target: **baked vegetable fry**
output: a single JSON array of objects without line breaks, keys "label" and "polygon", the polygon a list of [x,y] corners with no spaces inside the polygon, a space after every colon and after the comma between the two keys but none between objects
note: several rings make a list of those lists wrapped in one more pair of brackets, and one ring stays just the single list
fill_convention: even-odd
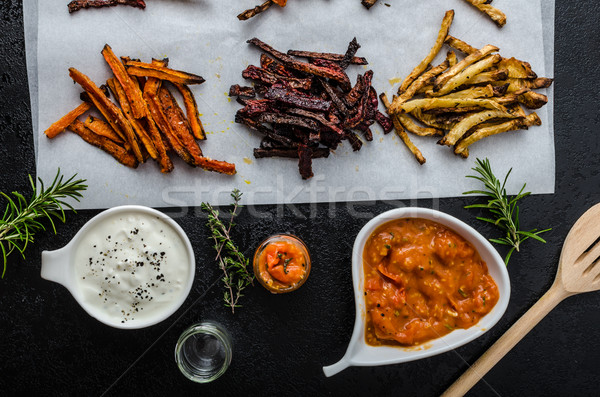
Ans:
[{"label": "baked vegetable fry", "polygon": [[[147,111],[142,95],[142,93],[138,85],[134,82],[132,78],[127,72],[121,61],[114,53],[109,45],[106,43],[101,53],[113,72],[116,78],[119,82],[128,100],[131,110],[133,118],[138,119],[144,117]],[[122,102],[120,107],[123,107]]]},{"label": "baked vegetable fry", "polygon": [[517,117],[507,112],[486,110],[482,112],[476,113],[466,117],[452,128],[449,133],[444,136],[438,143],[443,145],[452,146],[468,131],[472,128],[488,120],[495,119],[511,119]]},{"label": "baked vegetable fry", "polygon": [[97,86],[85,75],[74,68],[69,68],[70,77],[76,82],[81,85],[84,90],[89,93],[90,98],[96,107],[103,115],[116,132],[131,145],[132,150],[136,158],[139,162],[143,162],[143,157],[140,149],[133,129],[119,108],[111,102]]},{"label": "baked vegetable fry", "polygon": [[122,164],[128,167],[135,168],[138,166],[138,161],[133,155],[125,150],[125,149],[109,139],[103,136],[97,135],[87,128],[85,126],[82,122],[76,119],[70,124],[68,128],[90,144],[101,149],[112,156]]},{"label": "baked vegetable fry", "polygon": [[199,160],[203,155],[200,148],[194,139],[189,124],[184,115],[183,112],[167,88],[163,87],[159,88],[158,99],[161,104],[163,113],[173,132],[191,156],[194,161],[195,165],[198,165]]},{"label": "baked vegetable fry", "polygon": [[462,70],[475,63],[479,61],[485,57],[493,52],[497,52],[500,48],[490,45],[486,45],[481,49],[469,55],[452,67],[439,76],[437,78],[434,85],[434,91],[438,90],[447,83],[450,79],[459,74]]},{"label": "baked vegetable fry", "polygon": [[60,133],[66,129],[67,129],[70,124],[80,116],[86,112],[91,109],[91,105],[83,101],[81,104],[71,111],[69,112],[60,119],[54,123],[45,131],[45,135],[50,139],[56,137]]},{"label": "baked vegetable fry", "polygon": [[[471,65],[459,73],[447,80],[447,82],[438,90],[437,94],[442,95],[446,94],[465,84],[470,81],[473,77],[496,64],[501,60],[501,56],[498,53],[493,55],[490,55]],[[435,85],[434,90],[435,92]]]},{"label": "baked vegetable fry", "polygon": [[[84,123],[85,127],[86,127],[96,134],[107,138],[120,145],[124,146],[125,142],[116,134],[109,124],[104,121],[99,119],[92,116],[89,116]],[[124,148],[127,150],[127,147]]]},{"label": "baked vegetable fry", "polygon": [[391,108],[391,113],[393,114],[402,111],[409,113],[418,108],[424,110],[436,108],[459,107],[464,107],[477,106],[488,109],[494,109],[504,111],[506,111],[506,108],[495,101],[490,99],[471,99],[449,98],[440,97],[442,98],[434,98],[414,99],[405,103],[400,106],[400,109]]},{"label": "baked vegetable fry", "polygon": [[439,33],[435,43],[428,54],[421,62],[405,79],[398,90],[399,95],[403,93],[412,83],[416,79],[422,74],[437,55],[442,47],[447,36],[454,17],[454,10],[450,10],[445,13]]},{"label": "baked vegetable fry", "polygon": [[400,121],[400,122],[405,129],[419,136],[443,136],[443,130],[432,127],[424,127],[419,125],[415,122],[405,113],[401,113],[394,116]]},{"label": "baked vegetable fry", "polygon": [[449,65],[449,59],[451,53],[448,53],[448,58],[443,62],[439,65],[435,67],[424,73],[420,76],[403,92],[396,98],[393,99],[394,106],[397,107],[401,104],[412,98],[418,91],[433,80],[437,76],[441,73],[448,69]]},{"label": "baked vegetable fry", "polygon": [[[152,141],[147,132],[138,119],[134,118],[131,105],[128,100],[124,88],[117,79],[112,78],[107,80],[107,83],[120,105],[125,116],[131,124],[138,137],[146,149],[152,159],[157,159],[158,155],[157,151]],[[145,106],[144,114],[148,112],[144,101],[144,108]]]},{"label": "baked vegetable fry", "polygon": [[166,80],[176,84],[184,84],[188,85],[195,84],[202,84],[205,80],[203,77],[189,73],[172,69],[158,65],[154,63],[147,63],[131,60],[133,61],[126,61],[127,71],[131,76],[152,77],[162,80]]},{"label": "baked vegetable fry", "polygon": [[489,4],[493,0],[465,0],[470,4],[474,6],[482,12],[489,16],[492,20],[499,27],[503,27],[506,23],[506,16],[503,12]]},{"label": "baked vegetable fry", "polygon": [[385,93],[380,94],[380,98],[382,102],[388,111],[388,113],[391,117],[396,133],[405,144],[421,165],[425,163],[426,161],[421,152],[411,141],[399,120],[395,115],[390,114],[389,111],[391,105]]},{"label": "baked vegetable fry", "polygon": [[188,86],[179,84],[174,84],[182,96],[183,98],[185,109],[186,107],[187,119],[193,132],[194,138],[202,140],[206,140],[206,135],[202,123],[200,119],[197,103],[191,91]]},{"label": "baked vegetable fry", "polygon": [[474,143],[486,137],[505,132],[514,130],[527,129],[531,126],[536,125],[541,125],[541,121],[535,112],[523,118],[514,119],[500,124],[484,125],[479,127],[470,135],[458,142],[454,150],[455,154],[459,154],[464,157],[468,157],[469,153],[467,148]]},{"label": "baked vegetable fry", "polygon": [[445,40],[445,43],[449,45],[451,47],[467,55],[469,55],[477,51],[477,48],[471,46],[465,42],[461,40],[450,35],[448,35]]}]

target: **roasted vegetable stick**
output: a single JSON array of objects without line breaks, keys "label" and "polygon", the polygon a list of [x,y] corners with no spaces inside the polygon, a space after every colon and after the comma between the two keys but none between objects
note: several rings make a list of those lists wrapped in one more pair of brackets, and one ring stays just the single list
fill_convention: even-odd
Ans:
[{"label": "roasted vegetable stick", "polygon": [[[465,86],[469,86],[490,83],[498,82],[498,84],[505,84],[504,82],[508,77],[508,72],[503,69],[499,69],[480,73],[474,76],[462,85]],[[502,81],[502,83],[499,82]]]},{"label": "roasted vegetable stick", "polygon": [[[425,72],[420,76],[403,92],[399,96],[393,100],[394,107],[397,107],[408,100],[410,100],[420,89],[429,83],[437,76],[445,71],[449,66],[449,60],[447,59],[439,65]],[[450,52],[447,56],[450,57]]]},{"label": "roasted vegetable stick", "polygon": [[83,87],[90,97],[96,107],[103,115],[116,132],[131,145],[132,150],[136,158],[139,162],[143,162],[143,157],[140,149],[133,129],[119,108],[111,102],[97,86],[85,75],[74,68],[70,68],[69,72],[72,79]]},{"label": "roasted vegetable stick", "polygon": [[110,6],[123,5],[127,5],[143,9],[146,7],[144,0],[72,0],[68,5],[69,14],[75,12],[81,9],[93,8],[97,8]]},{"label": "roasted vegetable stick", "polygon": [[533,78],[537,78],[537,74],[532,70],[531,65],[527,62],[521,61],[516,59],[514,57],[510,58],[504,58],[499,62],[497,66],[499,69],[503,69],[507,70],[509,78],[525,78],[529,79]]},{"label": "roasted vegetable stick", "polygon": [[434,98],[414,99],[401,105],[399,109],[390,108],[391,113],[398,113],[402,111],[409,113],[418,108],[424,110],[436,108],[479,106],[488,109],[494,109],[503,111],[507,111],[505,107],[490,99],[471,99],[449,98],[440,97],[442,98]]},{"label": "roasted vegetable stick", "polygon": [[474,6],[482,12],[489,16],[495,24],[499,27],[503,27],[506,23],[506,16],[503,12],[496,8],[490,5],[491,0],[465,0],[470,4]]},{"label": "roasted vegetable stick", "polygon": [[[125,116],[131,124],[138,137],[146,149],[146,150],[152,159],[157,159],[158,155],[157,151],[152,141],[147,132],[138,119],[134,118],[132,112],[132,108],[125,91],[118,80],[112,78],[106,81],[118,102]],[[147,107],[143,112],[147,114]],[[146,108],[145,102],[144,105]]]},{"label": "roasted vegetable stick", "polygon": [[152,77],[162,80],[166,80],[176,84],[184,84],[188,85],[195,84],[202,84],[205,80],[203,77],[157,65],[153,63],[146,63],[135,61],[128,61],[126,64],[128,73],[133,76]]},{"label": "roasted vegetable stick", "polygon": [[431,127],[439,129],[446,130],[451,129],[455,124],[456,126],[457,121],[450,121],[447,119],[442,118],[438,115],[425,113],[420,109],[418,108],[409,113],[419,121],[424,124]]},{"label": "roasted vegetable stick", "polygon": [[328,78],[338,81],[342,89],[347,92],[352,87],[349,79],[342,69],[338,70],[330,67],[325,67],[298,61],[288,55],[276,50],[267,44],[256,38],[252,38],[246,42],[256,46],[290,68],[306,73],[312,74],[316,76]]},{"label": "roasted vegetable stick", "polygon": [[508,79],[502,81],[494,82],[493,85],[498,85],[509,84],[509,85],[506,91],[508,93],[513,93],[525,89],[529,90],[534,89],[547,88],[551,86],[553,82],[553,79],[547,78],[525,79],[508,78]]},{"label": "roasted vegetable stick", "polygon": [[545,95],[531,91],[529,91],[522,94],[518,95],[518,101],[530,109],[538,109],[545,105],[548,101],[548,97]]},{"label": "roasted vegetable stick", "polygon": [[241,13],[236,17],[241,21],[246,20],[247,20],[265,11],[274,4],[274,0],[266,0],[265,2],[260,5],[256,6]]},{"label": "roasted vegetable stick", "polygon": [[464,99],[471,98],[475,99],[476,98],[484,98],[493,97],[495,92],[492,85],[488,85],[483,87],[473,87],[460,91],[453,92],[445,95],[444,98],[460,98]]},{"label": "roasted vegetable stick", "polygon": [[527,129],[531,126],[536,125],[541,125],[541,121],[535,112],[525,117],[508,121],[503,123],[483,126],[479,127],[470,135],[458,142],[454,150],[455,154],[459,154],[464,157],[468,157],[469,153],[467,148],[474,143],[486,137],[505,132],[522,129]]},{"label": "roasted vegetable stick", "polygon": [[445,43],[449,45],[451,47],[467,55],[471,54],[477,51],[477,48],[471,46],[465,42],[457,38],[450,35],[448,35],[445,40]]},{"label": "roasted vegetable stick", "polygon": [[[293,56],[306,58],[313,59],[322,59],[329,60],[335,62],[341,62],[344,58],[344,54],[329,53],[315,52],[296,50],[288,50],[286,54]],[[353,56],[350,61],[351,64],[362,65],[368,65],[366,58]]]},{"label": "roasted vegetable stick", "polygon": [[114,53],[109,45],[106,43],[101,53],[113,72],[116,78],[119,82],[127,98],[130,105],[133,118],[138,119],[144,117],[147,111],[140,88],[127,72],[121,61]]},{"label": "roasted vegetable stick", "polygon": [[443,130],[431,127],[424,127],[419,125],[415,122],[412,119],[408,114],[401,113],[393,116],[397,118],[405,129],[419,136],[441,136],[444,134]]},{"label": "roasted vegetable stick", "polygon": [[477,106],[472,107],[460,107],[440,108],[436,108],[425,111],[426,114],[440,115],[450,113],[465,113],[480,112],[486,110]]},{"label": "roasted vegetable stick", "polygon": [[[437,92],[440,95],[444,95],[469,82],[473,77],[496,64],[501,60],[501,56],[498,53],[493,55],[490,55],[469,66],[461,72],[450,78]],[[434,91],[436,90],[436,86],[434,84]]]},{"label": "roasted vegetable stick", "polygon": [[186,110],[188,120],[194,136],[197,139],[204,140],[206,139],[206,135],[201,121],[197,104],[193,94],[187,85],[175,84],[176,87],[182,96]]},{"label": "roasted vegetable stick", "polygon": [[448,134],[445,135],[438,143],[443,145],[452,146],[469,130],[479,124],[492,119],[511,119],[517,117],[507,112],[486,110],[482,112],[473,114],[465,118],[453,127]]},{"label": "roasted vegetable stick", "polygon": [[391,117],[394,125],[394,129],[397,134],[409,149],[414,156],[421,165],[425,163],[426,161],[419,149],[412,142],[397,117],[389,113],[391,105],[385,93],[380,94],[380,98],[386,109],[388,109],[388,113]]},{"label": "roasted vegetable stick", "polygon": [[423,73],[439,52],[443,45],[454,17],[454,10],[450,10],[445,13],[439,33],[435,43],[430,52],[421,62],[405,79],[402,83],[398,91],[399,96],[405,91],[415,79]]},{"label": "roasted vegetable stick", "polygon": [[90,144],[99,148],[106,152],[112,156],[123,165],[133,168],[138,167],[138,162],[136,158],[122,147],[109,139],[94,133],[84,126],[82,122],[76,119],[70,124],[68,128]]},{"label": "roasted vegetable stick", "polygon": [[194,138],[192,134],[191,128],[183,112],[168,89],[163,86],[159,89],[158,98],[162,106],[162,111],[170,125],[173,132],[177,136],[179,140],[185,147],[187,151],[192,157],[198,166],[198,161],[203,155],[201,150]]},{"label": "roasted vegetable stick", "polygon": [[[89,116],[84,123],[85,127],[86,127],[96,134],[107,138],[120,145],[124,145],[126,142],[121,139],[114,131],[110,125],[104,121],[99,119],[92,116]],[[127,147],[124,148],[128,151]]]},{"label": "roasted vegetable stick", "polygon": [[53,138],[63,131],[75,120],[90,109],[91,105],[86,102],[83,102],[73,110],[69,112],[60,119],[51,125],[45,132],[46,136],[49,138]]},{"label": "roasted vegetable stick", "polygon": [[499,49],[498,47],[490,45],[486,45],[481,49],[469,55],[452,67],[446,71],[442,74],[438,76],[434,84],[434,91],[441,89],[449,80],[460,73],[461,71],[482,59],[493,52],[497,52]]},{"label": "roasted vegetable stick", "polygon": [[223,161],[215,160],[208,157],[201,157],[197,165],[201,168],[207,171],[212,171],[228,175],[232,175],[236,174],[236,169],[235,164],[230,163]]}]

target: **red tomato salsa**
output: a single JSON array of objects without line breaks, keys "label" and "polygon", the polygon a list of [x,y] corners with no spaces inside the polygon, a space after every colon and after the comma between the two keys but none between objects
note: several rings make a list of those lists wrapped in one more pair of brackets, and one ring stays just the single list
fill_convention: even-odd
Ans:
[{"label": "red tomato salsa", "polygon": [[489,274],[486,264],[471,244],[452,230],[438,223],[424,219],[408,218],[389,222],[376,229],[366,243],[363,255],[365,281],[364,288],[367,314],[366,342],[371,345],[417,345],[442,336],[457,328],[468,328],[474,325],[493,308],[499,298],[497,285]]},{"label": "red tomato salsa", "polygon": [[254,265],[255,274],[263,286],[273,292],[288,292],[297,288],[304,282],[310,270],[310,260],[307,249],[303,242],[294,236],[288,235],[279,235],[266,240],[257,251],[255,256]]}]

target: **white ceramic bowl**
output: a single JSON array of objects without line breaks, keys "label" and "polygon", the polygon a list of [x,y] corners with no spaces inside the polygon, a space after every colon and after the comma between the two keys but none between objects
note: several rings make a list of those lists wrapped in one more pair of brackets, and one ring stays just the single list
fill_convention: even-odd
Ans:
[{"label": "white ceramic bowl", "polygon": [[[479,337],[496,324],[507,308],[510,296],[510,281],[504,262],[497,252],[487,240],[473,228],[456,218],[444,213],[430,209],[413,207],[390,210],[376,217],[370,221],[361,229],[354,243],[352,257],[352,270],[356,312],[356,318],[352,337],[346,353],[338,363],[323,368],[325,376],[332,376],[350,366],[374,366],[401,363],[429,357],[455,349]],[[371,346],[366,344],[365,337],[365,322],[366,312],[364,294],[364,275],[362,258],[365,245],[370,235],[381,225],[402,218],[418,218],[427,219],[445,225],[456,232],[472,244],[486,263],[490,274],[497,284],[499,293],[499,300],[492,310],[475,325],[468,329],[457,329],[442,337],[414,347]]]},{"label": "white ceramic bowl", "polygon": [[[164,320],[174,313],[183,303],[189,294],[194,280],[195,272],[195,256],[190,242],[184,231],[173,219],[161,212],[145,206],[127,205],[112,208],[102,212],[94,217],[86,223],[66,246],[58,250],[42,252],[42,261],[41,274],[42,278],[59,283],[68,289],[79,304],[89,315],[110,326],[123,329],[137,329],[150,326]],[[89,231],[93,230],[94,226],[108,217],[116,214],[129,215],[139,213],[157,217],[172,228],[175,233],[180,239],[185,248],[188,260],[187,267],[188,271],[183,280],[183,288],[178,297],[162,307],[150,316],[146,315],[144,319],[127,322],[123,323],[106,315],[104,311],[89,304],[85,300],[76,279],[75,262],[74,258],[79,244]],[[150,310],[152,306],[148,303],[147,310]]]}]

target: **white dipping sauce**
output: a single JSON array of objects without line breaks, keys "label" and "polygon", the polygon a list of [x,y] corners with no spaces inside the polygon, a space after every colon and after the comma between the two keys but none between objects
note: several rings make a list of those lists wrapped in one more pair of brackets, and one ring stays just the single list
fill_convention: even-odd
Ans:
[{"label": "white dipping sauce", "polygon": [[190,275],[190,260],[185,244],[178,233],[158,216],[137,212],[130,213],[117,213],[98,222],[82,236],[74,256],[77,287],[83,300],[96,311],[102,312],[109,322],[126,323],[156,317],[158,313],[169,309],[172,302],[181,298]]}]

